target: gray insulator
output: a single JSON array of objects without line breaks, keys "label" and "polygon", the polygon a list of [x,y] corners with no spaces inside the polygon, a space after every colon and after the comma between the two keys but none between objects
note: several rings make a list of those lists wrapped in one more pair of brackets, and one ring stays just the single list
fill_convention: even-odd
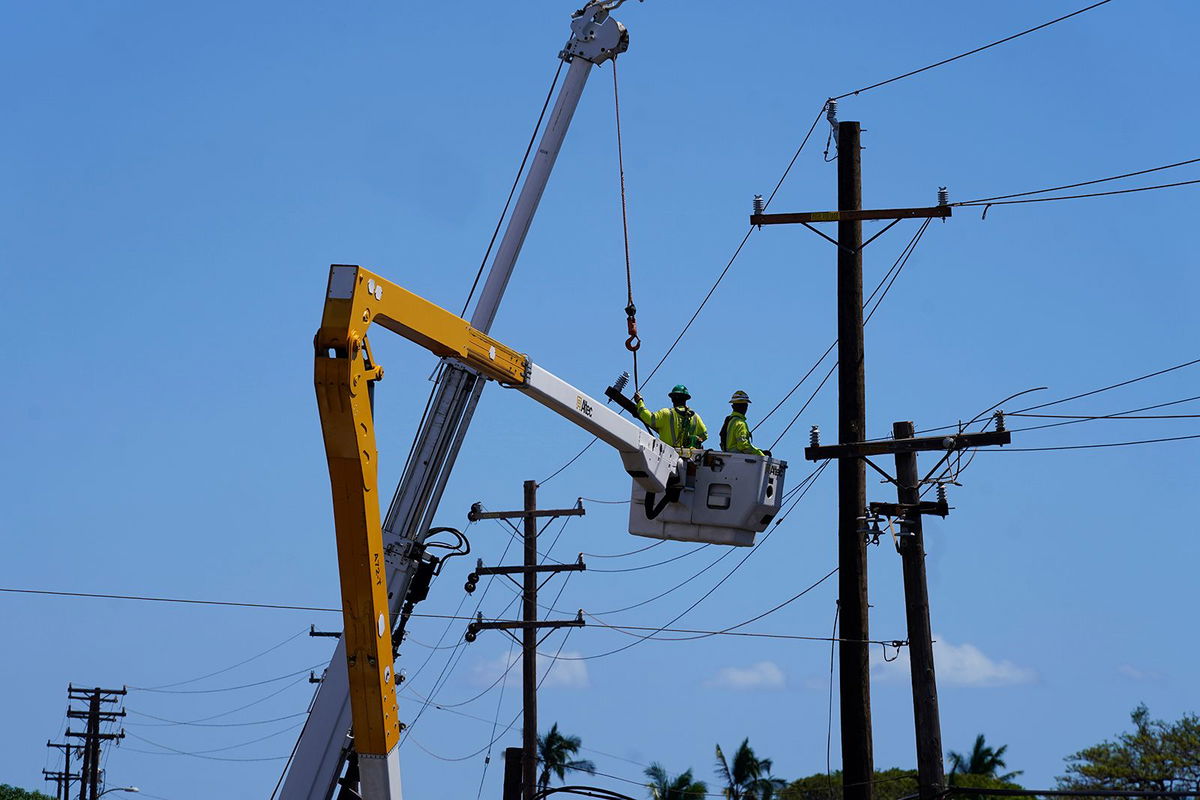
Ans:
[{"label": "gray insulator", "polygon": [[759,194],[756,194],[753,199],[753,213],[756,215],[762,215],[765,210],[765,204],[763,196]]}]

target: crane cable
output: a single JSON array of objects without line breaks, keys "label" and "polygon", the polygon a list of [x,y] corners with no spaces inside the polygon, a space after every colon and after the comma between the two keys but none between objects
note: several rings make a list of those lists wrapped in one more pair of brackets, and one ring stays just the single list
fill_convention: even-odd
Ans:
[{"label": "crane cable", "polygon": [[617,73],[617,58],[612,58],[617,150],[624,250],[627,291],[627,304],[625,311],[627,318],[627,331],[628,337],[625,342],[626,349],[632,354],[633,366],[633,378],[635,395],[640,389],[637,354],[642,342],[638,334],[636,315],[637,310],[633,299],[627,212],[626,192],[619,104],[619,95]]}]

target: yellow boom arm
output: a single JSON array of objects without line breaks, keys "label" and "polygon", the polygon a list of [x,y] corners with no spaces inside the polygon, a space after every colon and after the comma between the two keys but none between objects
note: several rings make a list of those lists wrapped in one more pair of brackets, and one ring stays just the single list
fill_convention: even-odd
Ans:
[{"label": "yellow boom arm", "polygon": [[467,321],[361,267],[335,264],[331,269],[321,326],[315,338],[315,384],[332,488],[355,746],[361,758],[383,758],[394,750],[399,734],[390,625],[377,478],[377,451],[369,385],[383,376],[382,368],[372,359],[366,333],[373,322],[417,343],[440,356],[453,359],[502,384],[516,388],[619,450],[626,471],[649,492],[663,491],[672,483],[680,461],[679,454],[649,433],[533,363],[529,358],[472,327]]}]

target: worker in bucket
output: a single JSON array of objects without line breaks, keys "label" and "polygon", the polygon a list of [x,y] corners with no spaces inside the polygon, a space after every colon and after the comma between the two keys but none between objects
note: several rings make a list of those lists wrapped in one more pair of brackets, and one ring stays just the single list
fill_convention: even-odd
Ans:
[{"label": "worker in bucket", "polygon": [[731,395],[730,403],[732,407],[732,413],[726,417],[720,432],[721,451],[726,452],[764,456],[771,456],[770,451],[760,450],[752,444],[751,432],[746,420],[746,413],[751,400],[746,392],[739,390]]},{"label": "worker in bucket", "polygon": [[690,395],[686,386],[678,384],[668,393],[672,406],[653,413],[645,407],[640,393],[635,393],[633,397],[636,404],[636,412],[639,419],[652,429],[662,441],[675,448],[699,448],[707,438],[707,428],[699,415],[687,406]]}]

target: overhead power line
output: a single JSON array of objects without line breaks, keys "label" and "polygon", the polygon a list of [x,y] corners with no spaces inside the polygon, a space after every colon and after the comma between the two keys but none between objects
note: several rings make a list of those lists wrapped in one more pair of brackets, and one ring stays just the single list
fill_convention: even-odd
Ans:
[{"label": "overhead power line", "polygon": [[1200,162],[1200,158],[1194,158],[1183,161],[1122,174],[1075,183],[1016,193],[975,199],[951,204],[956,205],[981,204],[997,201],[1023,197],[1036,194],[1043,194],[1056,191],[1060,191],[1132,177],[1192,164]]},{"label": "overhead power line", "polygon": [[1141,445],[1200,439],[1200,434],[1141,440],[1103,443],[1023,448],[987,448],[985,452],[1025,452],[1048,451],[1090,449]]},{"label": "overhead power line", "polygon": [[1200,179],[1126,189],[1070,195],[1006,200],[964,202],[951,204],[962,207],[972,207],[998,205],[1021,204],[1100,197],[1118,195],[1200,184]]},{"label": "overhead power line", "polygon": [[1200,364],[1200,358],[1198,358],[1130,379],[1064,398],[1022,408],[1010,413],[1024,413],[1068,402],[1119,388],[1195,365]]},{"label": "overhead power line", "polygon": [[1110,0],[1100,0],[1100,1],[1068,14],[987,44],[945,59],[837,96],[831,99],[838,100],[851,96],[855,96],[962,59],[1043,29],[1107,4]]}]

